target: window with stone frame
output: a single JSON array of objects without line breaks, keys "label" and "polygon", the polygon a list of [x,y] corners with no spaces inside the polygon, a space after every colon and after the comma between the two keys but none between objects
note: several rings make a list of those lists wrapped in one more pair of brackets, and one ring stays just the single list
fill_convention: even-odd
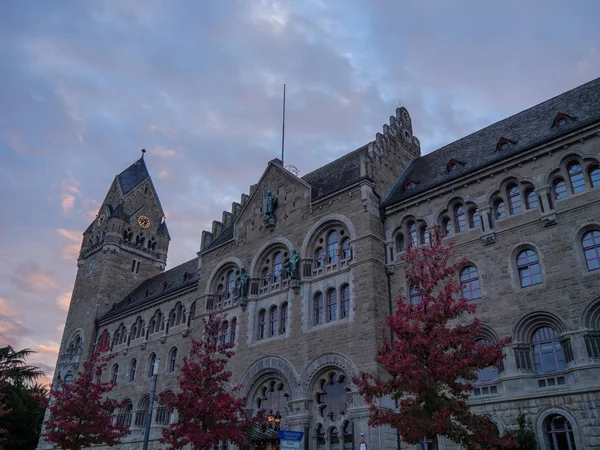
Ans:
[{"label": "window with stone frame", "polygon": [[316,387],[316,401],[317,407],[320,413],[321,417],[326,418],[333,422],[345,414],[347,409],[347,403],[349,399],[348,390],[348,379],[344,374],[337,371],[325,373],[318,381]]},{"label": "window with stone frame", "polygon": [[443,232],[445,236],[451,236],[453,233],[452,221],[447,217],[443,217],[441,220],[442,232]]},{"label": "window with stone frame", "polygon": [[131,425],[133,416],[133,405],[130,399],[126,399],[125,404],[121,408],[120,412],[117,416],[117,422],[124,426],[127,429],[129,429]]},{"label": "window with stone frame", "polygon": [[340,314],[341,318],[345,318],[349,317],[350,313],[350,288],[348,284],[343,284],[340,289]]},{"label": "window with stone frame", "polygon": [[342,259],[348,259],[346,260],[352,259],[352,252],[350,244],[350,239],[347,237],[342,239],[341,246],[341,255]]},{"label": "window with stone frame", "polygon": [[148,378],[152,378],[152,377],[154,373],[154,368],[156,361],[157,357],[155,353],[152,353],[149,358],[148,360],[148,364],[147,373]]},{"label": "window with stone frame", "polygon": [[554,329],[550,327],[539,327],[534,333],[531,340],[535,372],[541,374],[551,373],[564,370],[565,368],[565,358],[561,344],[558,335]]},{"label": "window with stone frame", "polygon": [[[476,384],[483,384],[496,382],[498,378],[498,374],[499,370],[496,366],[488,366],[487,368],[481,369],[477,371],[477,379]],[[486,339],[478,339],[477,343],[483,346],[488,346],[492,344]]]},{"label": "window with stone frame", "polygon": [[257,335],[258,340],[261,340],[265,338],[266,334],[266,311],[265,309],[261,309],[258,314],[258,337]]},{"label": "window with stone frame", "polygon": [[226,345],[229,334],[229,324],[227,320],[224,320],[221,324],[219,331],[219,336],[218,341],[221,346]]},{"label": "window with stone frame", "polygon": [[324,265],[325,257],[325,251],[323,247],[319,247],[315,250],[314,259],[315,263],[315,267],[318,268],[322,267]]},{"label": "window with stone frame", "polygon": [[279,312],[277,306],[272,306],[269,311],[269,337],[277,336],[278,330]]},{"label": "window with stone frame", "polygon": [[287,417],[287,404],[290,397],[289,389],[284,382],[276,378],[270,378],[260,384],[256,392],[253,404],[259,410],[264,411],[265,416],[278,413],[281,417],[282,421]]},{"label": "window with stone frame", "polygon": [[285,302],[280,306],[280,311],[279,334],[282,335],[286,334],[287,329],[288,311],[288,304],[289,303]]},{"label": "window with stone frame", "polygon": [[398,233],[396,236],[395,241],[396,252],[398,253],[406,251],[405,250],[405,246],[404,237],[402,233]]},{"label": "window with stone frame", "polygon": [[501,199],[497,199],[493,202],[495,217],[497,219],[502,219],[506,217],[506,209],[504,201]]},{"label": "window with stone frame", "polygon": [[582,246],[585,258],[588,271],[592,271],[600,269],[600,230],[591,230],[584,234],[582,238]]},{"label": "window with stone frame", "polygon": [[547,448],[551,450],[576,450],[576,446],[574,434],[572,427],[568,419],[561,415],[555,414],[550,416],[544,421],[545,425],[544,429]]},{"label": "window with stone frame", "polygon": [[339,232],[336,230],[331,230],[327,235],[327,263],[330,264],[338,262],[339,252]]},{"label": "window with stone frame", "polygon": [[137,361],[134,357],[134,359],[132,359],[130,365],[129,380],[130,382],[134,382],[135,381],[137,366]]},{"label": "window with stone frame", "polygon": [[236,335],[237,329],[236,331],[237,325],[237,320],[235,317],[231,320],[230,329],[229,342],[234,345],[236,344]]},{"label": "window with stone frame", "polygon": [[526,209],[532,209],[539,208],[539,200],[537,194],[533,188],[534,187],[528,187],[530,188],[526,188],[524,192],[525,204]]},{"label": "window with stone frame", "polygon": [[521,288],[523,288],[543,283],[542,282],[541,268],[537,253],[532,249],[525,249],[518,253],[516,262],[519,278]]},{"label": "window with stone frame", "polygon": [[329,322],[337,320],[337,293],[336,289],[332,288],[327,291],[327,295],[326,297],[327,301],[326,316],[326,321]]},{"label": "window with stone frame", "polygon": [[326,445],[325,432],[323,428],[322,424],[318,424],[316,429],[315,431],[316,445],[316,449],[319,450],[324,450],[326,449]]},{"label": "window with stone frame", "polygon": [[409,241],[410,245],[414,246],[418,245],[418,236],[416,223],[413,221],[409,221],[407,224],[407,232],[409,237]]},{"label": "window with stone frame", "polygon": [[340,435],[338,431],[337,427],[331,427],[329,430],[329,449],[332,450],[340,450]]},{"label": "window with stone frame", "polygon": [[591,188],[600,187],[600,169],[597,165],[593,165],[595,166],[591,166],[588,170],[588,173],[590,181]]},{"label": "window with stone frame", "polygon": [[354,448],[353,442],[354,444],[353,422],[345,421],[342,426],[343,448],[345,450],[353,450]]},{"label": "window with stone frame", "polygon": [[347,266],[354,257],[352,247],[350,241],[351,237],[346,227],[343,223],[336,221],[332,221],[325,224],[311,236],[310,243],[307,254],[315,256],[312,262],[307,261],[303,272],[309,276],[314,276]]},{"label": "window with stone frame", "polygon": [[462,296],[466,298],[468,301],[477,300],[481,298],[481,290],[479,276],[477,268],[472,265],[470,265],[461,269],[459,277],[461,285]]},{"label": "window with stone frame", "polygon": [[112,381],[115,385],[116,384],[118,383],[119,369],[119,364],[114,364],[112,370]]},{"label": "window with stone frame", "polygon": [[467,230],[467,220],[465,212],[465,208],[463,204],[459,203],[454,206],[454,220],[456,228],[456,232],[462,232]]},{"label": "window with stone frame", "polygon": [[122,322],[118,327],[113,337],[113,346],[115,346],[123,344],[126,342],[126,330],[125,326]]},{"label": "window with stone frame", "polygon": [[521,194],[519,188],[516,184],[512,184],[507,187],[507,194],[509,209],[509,213],[512,215],[522,212],[522,205]]},{"label": "window with stone frame", "polygon": [[430,234],[430,233],[427,228],[427,225],[421,225],[419,229],[419,241],[421,245],[425,245],[430,246],[431,241]]},{"label": "window with stone frame", "polygon": [[566,184],[563,179],[558,178],[560,179],[555,180],[553,184],[553,192],[555,200],[559,200],[564,199],[568,197],[567,185]]},{"label": "window with stone frame", "polygon": [[576,194],[585,191],[587,188],[581,164],[577,162],[571,162],[567,167],[569,179],[573,193]]},{"label": "window with stone frame", "polygon": [[157,310],[153,316],[150,320],[148,330],[148,335],[153,335],[151,334],[157,333],[164,330],[164,316],[160,310]]},{"label": "window with stone frame", "polygon": [[317,292],[313,298],[313,325],[319,325],[323,323],[323,313],[324,309],[323,300],[323,295],[321,292]]},{"label": "window with stone frame", "polygon": [[181,302],[177,302],[177,303],[174,307],[169,314],[169,328],[180,325],[185,322],[185,308]]},{"label": "window with stone frame", "polygon": [[145,426],[147,414],[149,403],[149,397],[146,393],[142,398],[138,404],[137,411],[136,409],[135,415],[134,426],[139,428],[143,428]]},{"label": "window with stone frame", "polygon": [[409,288],[409,301],[410,305],[415,306],[421,303],[421,297],[416,286],[412,283]]},{"label": "window with stone frame", "polygon": [[237,277],[239,273],[239,269],[237,266],[230,263],[221,268],[215,277],[212,282],[211,293],[208,297],[207,304],[207,309],[212,310],[220,310],[232,306],[235,298]]},{"label": "window with stone frame", "polygon": [[170,351],[169,353],[168,366],[168,372],[171,373],[175,372],[177,365],[178,350],[177,347],[173,347]]},{"label": "window with stone frame", "polygon": [[[287,248],[281,244],[277,244],[264,252],[259,261],[255,270],[255,277],[259,277],[258,279],[254,278],[252,283],[257,283],[256,294],[262,295],[287,287],[289,277],[287,273],[284,269],[285,264],[289,259],[289,252]],[[251,288],[252,293],[255,288]]]},{"label": "window with stone frame", "polygon": [[469,228],[473,229],[477,228],[481,229],[481,219],[480,215],[478,211],[475,207],[471,207],[469,210],[468,214],[469,220]]},{"label": "window with stone frame", "polygon": [[171,422],[172,413],[169,410],[168,406],[161,402],[160,403],[160,399],[164,396],[173,393],[170,391],[164,391],[158,398],[158,406],[156,412],[155,424],[162,426],[168,426]]}]

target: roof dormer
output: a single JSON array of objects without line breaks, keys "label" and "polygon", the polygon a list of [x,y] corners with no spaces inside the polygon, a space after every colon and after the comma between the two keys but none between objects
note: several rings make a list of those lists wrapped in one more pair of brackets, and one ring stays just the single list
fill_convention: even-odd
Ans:
[{"label": "roof dormer", "polygon": [[574,118],[565,113],[560,112],[562,113],[558,113],[553,122],[552,128],[554,129],[559,128],[566,125],[574,120]]},{"label": "roof dormer", "polygon": [[504,137],[502,137],[498,142],[496,146],[496,151],[499,153],[503,153],[509,151],[512,145],[514,145],[516,142]]},{"label": "roof dormer", "polygon": [[447,164],[447,165],[446,169],[448,173],[452,173],[458,171],[461,166],[464,165],[464,164],[455,159],[451,159]]},{"label": "roof dormer", "polygon": [[407,191],[412,189],[416,187],[417,185],[415,182],[409,179],[404,182],[404,190]]}]

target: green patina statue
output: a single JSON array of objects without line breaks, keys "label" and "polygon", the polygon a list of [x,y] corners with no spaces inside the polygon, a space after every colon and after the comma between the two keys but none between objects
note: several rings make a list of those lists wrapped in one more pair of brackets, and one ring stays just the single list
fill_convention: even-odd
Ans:
[{"label": "green patina statue", "polygon": [[299,280],[300,278],[299,272],[298,268],[301,257],[294,249],[292,251],[290,258],[284,265],[284,269],[285,269],[292,280]]},{"label": "green patina statue", "polygon": [[245,298],[248,296],[249,284],[250,277],[246,272],[244,268],[242,268],[240,273],[237,278],[237,293],[236,298]]},{"label": "green patina statue", "polygon": [[263,195],[264,202],[263,215],[263,220],[266,222],[275,222],[275,216],[274,211],[277,205],[277,197],[273,195],[270,191],[266,191]]}]

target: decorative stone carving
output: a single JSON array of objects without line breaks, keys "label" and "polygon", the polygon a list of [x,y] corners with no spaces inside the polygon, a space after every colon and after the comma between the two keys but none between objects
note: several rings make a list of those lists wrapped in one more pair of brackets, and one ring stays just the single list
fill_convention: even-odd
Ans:
[{"label": "decorative stone carving", "polygon": [[274,213],[277,206],[277,197],[272,194],[270,190],[266,189],[263,185],[262,193],[263,197],[263,221],[265,222],[266,228],[272,231],[274,228],[276,221],[275,213]]},{"label": "decorative stone carving", "polygon": [[544,214],[541,216],[541,220],[544,225],[544,227],[547,227],[552,226],[558,224],[558,219],[557,215],[553,209],[549,214]]},{"label": "decorative stone carving", "polygon": [[496,241],[496,236],[495,232],[491,231],[493,232],[483,233],[481,236],[481,240],[484,246],[491,245],[495,243]]}]

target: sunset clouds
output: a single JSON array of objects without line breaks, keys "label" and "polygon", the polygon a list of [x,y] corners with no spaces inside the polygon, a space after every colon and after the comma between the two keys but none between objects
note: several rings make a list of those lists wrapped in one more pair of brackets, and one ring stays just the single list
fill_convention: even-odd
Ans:
[{"label": "sunset clouds", "polygon": [[77,267],[76,262],[83,232],[94,219],[115,176],[147,150],[146,161],[167,216],[171,240],[168,263],[170,267],[193,257],[199,248],[200,234],[258,180],[268,161],[280,155],[282,86],[287,82],[286,163],[296,165],[302,175],[374,139],[376,133],[400,104],[407,106],[424,153],[600,75],[599,3],[592,0],[579,1],[576,8],[567,2],[533,0],[496,2],[360,0],[165,1],[161,0],[47,1],[34,4],[9,0],[0,3],[0,179],[3,200],[0,217],[0,343],[37,348],[37,361],[52,371]]}]

